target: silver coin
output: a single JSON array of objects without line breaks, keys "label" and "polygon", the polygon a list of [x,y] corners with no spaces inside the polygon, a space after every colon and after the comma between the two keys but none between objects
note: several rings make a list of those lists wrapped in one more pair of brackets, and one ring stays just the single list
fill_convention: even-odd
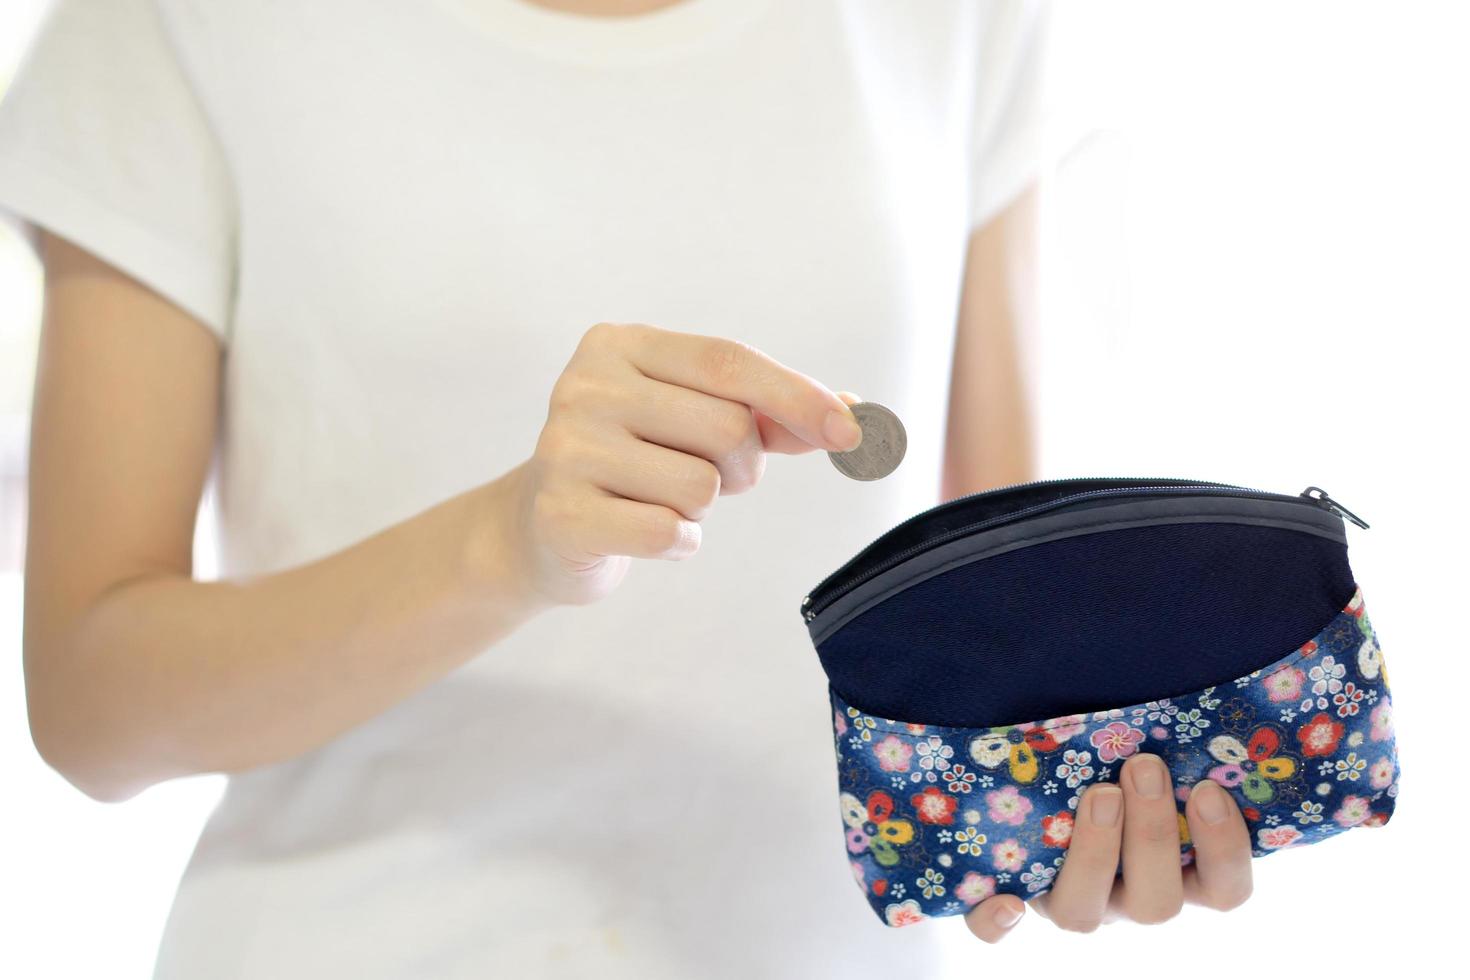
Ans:
[{"label": "silver coin", "polygon": [[846,452],[829,451],[828,455],[836,468],[847,477],[863,481],[877,480],[889,475],[899,466],[906,452],[907,442],[905,429],[896,415],[886,407],[873,402],[859,402],[849,406],[863,432],[862,442],[854,449]]}]

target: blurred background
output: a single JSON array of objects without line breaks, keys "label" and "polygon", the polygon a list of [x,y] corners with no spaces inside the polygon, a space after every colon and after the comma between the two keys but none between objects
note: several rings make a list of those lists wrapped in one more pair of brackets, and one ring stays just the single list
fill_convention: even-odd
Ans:
[{"label": "blurred background", "polygon": [[[1026,340],[1043,478],[1083,475],[1176,476],[1223,481],[1289,493],[1320,485],[1373,526],[1349,529],[1350,553],[1393,674],[1404,788],[1390,827],[1255,862],[1257,897],[1227,917],[1191,907],[1166,927],[1109,926],[1089,937],[1062,933],[1035,917],[998,948],[982,947],[956,919],[930,925],[953,946],[954,977],[1035,966],[1039,956],[1135,964],[1145,935],[1154,969],[1222,977],[1259,963],[1294,972],[1345,962],[1356,972],[1399,966],[1408,951],[1455,945],[1448,908],[1464,868],[1454,823],[1464,799],[1450,719],[1457,716],[1458,676],[1431,658],[1464,654],[1457,622],[1464,586],[1451,557],[1467,544],[1461,516],[1467,413],[1465,337],[1470,328],[1469,64],[1463,54],[1470,11],[1451,3],[1072,3],[1056,5],[1047,70],[1055,123],[1044,201],[1042,330]],[[20,232],[0,223],[0,752],[8,804],[0,814],[0,905],[14,910],[0,950],[0,976],[146,978],[175,885],[203,822],[224,787],[219,775],[168,782],[120,805],[94,803],[42,764],[28,738],[21,671],[20,610],[27,416],[41,305],[39,265]],[[46,8],[44,0],[0,2],[0,93]],[[201,575],[212,573],[208,500],[196,548]]]}]

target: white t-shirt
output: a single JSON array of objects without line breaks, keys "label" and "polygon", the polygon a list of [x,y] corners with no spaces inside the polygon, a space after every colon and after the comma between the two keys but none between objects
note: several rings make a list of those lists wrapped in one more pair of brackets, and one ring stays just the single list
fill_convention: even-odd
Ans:
[{"label": "white t-shirt", "polygon": [[264,574],[326,555],[507,470],[532,452],[551,387],[586,327],[604,319],[740,338],[826,383],[890,405],[908,424],[909,457],[893,477],[872,484],[844,480],[820,453],[772,460],[761,487],[717,503],[694,560],[638,563],[620,589],[597,605],[552,610],[396,707],[306,755],[232,776],[183,877],[161,945],[156,977],[586,977],[613,978],[923,976],[937,972],[937,930],[963,927],[956,918],[895,931],[877,922],[851,877],[839,809],[825,681],[798,609],[809,587],[893,523],[937,501],[951,350],[967,236],[1025,187],[1038,165],[1038,14],[1033,8],[951,0],[686,0],[653,14],[603,19],[555,12],[518,0],[95,0],[60,0],[0,108],[0,205],[95,252],[191,312],[226,345],[218,487],[222,575]]}]

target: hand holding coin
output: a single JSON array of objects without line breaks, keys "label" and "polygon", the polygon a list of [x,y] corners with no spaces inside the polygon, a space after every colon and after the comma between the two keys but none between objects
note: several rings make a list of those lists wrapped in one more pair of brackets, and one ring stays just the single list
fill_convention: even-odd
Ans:
[{"label": "hand holding coin", "polygon": [[[747,344],[722,338],[680,333],[644,324],[599,323],[588,329],[551,391],[547,416],[531,458],[498,482],[494,520],[486,522],[485,541],[472,549],[497,568],[507,567],[533,601],[576,605],[600,598],[620,582],[632,558],[681,560],[700,549],[703,520],[721,496],[749,491],[759,482],[769,454],[857,448],[864,427],[842,396]],[[859,472],[880,475],[886,463],[866,462]],[[890,437],[869,436],[869,447],[891,444]]]},{"label": "hand holding coin", "polygon": [[896,414],[880,404],[860,401],[850,406],[863,432],[862,442],[850,451],[829,451],[828,455],[835,467],[848,478],[863,481],[872,481],[888,476],[899,466],[906,452],[906,432]]}]

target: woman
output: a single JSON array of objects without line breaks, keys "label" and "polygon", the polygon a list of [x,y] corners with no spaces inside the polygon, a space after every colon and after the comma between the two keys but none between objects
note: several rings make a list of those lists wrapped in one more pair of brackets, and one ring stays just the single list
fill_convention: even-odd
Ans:
[{"label": "woman", "polygon": [[[808,585],[895,521],[946,497],[1032,477],[1014,334],[1031,322],[1030,238],[1035,198],[1036,11],[1022,6],[706,0],[467,0],[236,4],[181,0],[62,0],[0,109],[0,201],[40,230],[48,286],[33,428],[25,649],[31,728],[44,759],[95,799],[122,800],[163,779],[209,771],[231,777],[182,880],[160,949],[156,976],[839,976],[859,969],[936,973],[935,929],[881,929],[853,895],[836,809],[823,678],[796,611]],[[1066,928],[1088,930],[1113,914],[1162,922],[1188,897],[1225,909],[1249,892],[1249,844],[1235,804],[1205,780],[1188,802],[1198,865],[1180,872],[1172,788],[1146,755],[1083,796],[1072,853],[1052,893],[1034,903]],[[855,445],[850,404],[813,375],[890,405],[908,422],[911,455],[895,476],[876,484],[847,483],[821,458],[765,459]],[[216,460],[222,581],[193,581],[190,556],[197,502]],[[979,903],[965,920],[987,942],[1014,926],[1025,906],[1010,895]]]}]

